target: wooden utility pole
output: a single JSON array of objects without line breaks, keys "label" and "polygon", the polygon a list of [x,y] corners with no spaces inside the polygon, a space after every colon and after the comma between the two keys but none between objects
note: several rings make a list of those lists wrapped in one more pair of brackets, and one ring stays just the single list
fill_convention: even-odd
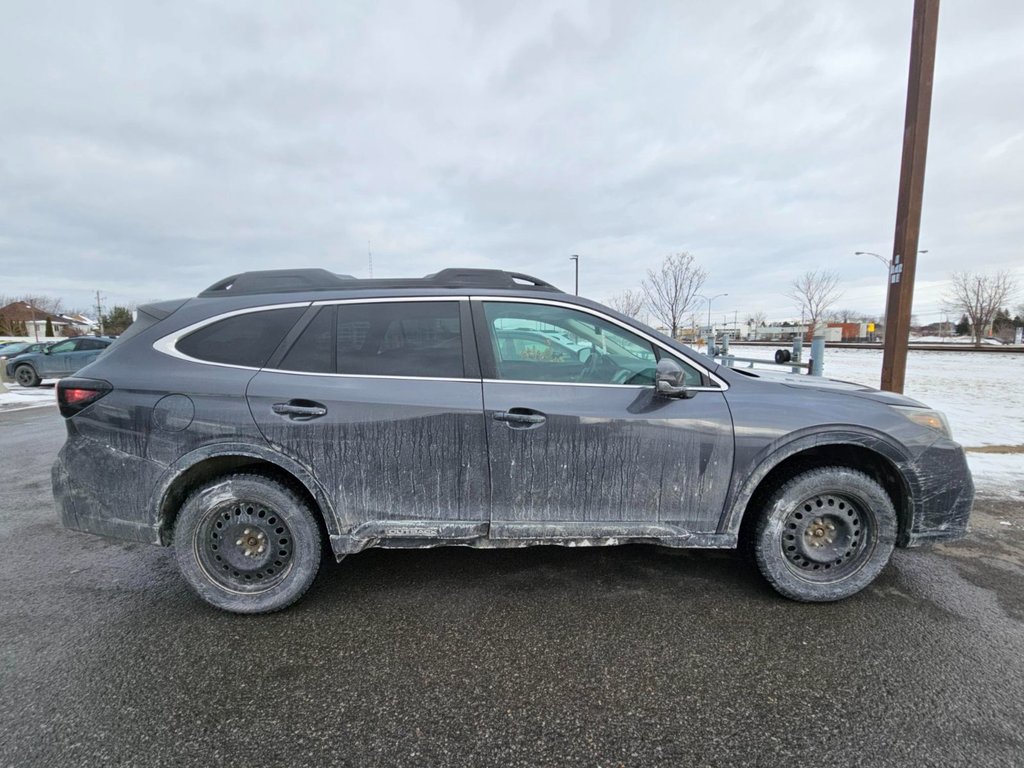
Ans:
[{"label": "wooden utility pole", "polygon": [[939,0],[915,0],[904,138],[893,254],[890,264],[881,389],[901,393],[904,386],[921,216],[936,44]]}]

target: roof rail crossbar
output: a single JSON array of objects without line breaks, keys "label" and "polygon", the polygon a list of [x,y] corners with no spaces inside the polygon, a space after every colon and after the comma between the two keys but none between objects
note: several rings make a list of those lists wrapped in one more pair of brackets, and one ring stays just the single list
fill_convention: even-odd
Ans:
[{"label": "roof rail crossbar", "polygon": [[325,290],[349,287],[356,279],[349,276],[336,274],[324,269],[310,269],[250,271],[230,276],[215,283],[201,293],[203,297],[228,295]]},{"label": "roof rail crossbar", "polygon": [[360,279],[349,275],[336,274],[324,269],[304,269],[251,271],[230,276],[218,281],[200,293],[199,297],[311,291],[417,288],[458,288],[535,290],[549,292],[562,292],[554,286],[538,278],[521,273],[490,269],[448,268],[421,278]]}]

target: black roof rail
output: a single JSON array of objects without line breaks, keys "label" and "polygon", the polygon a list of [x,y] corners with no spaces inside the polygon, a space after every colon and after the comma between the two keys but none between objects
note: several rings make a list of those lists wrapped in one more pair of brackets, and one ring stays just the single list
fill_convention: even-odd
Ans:
[{"label": "black roof rail", "polygon": [[270,293],[337,290],[360,290],[382,288],[461,288],[533,290],[561,293],[559,289],[540,279],[520,273],[493,269],[448,268],[421,278],[360,279],[350,275],[336,274],[324,269],[308,268],[306,269],[253,271],[241,273],[224,278],[200,293],[200,297]]}]

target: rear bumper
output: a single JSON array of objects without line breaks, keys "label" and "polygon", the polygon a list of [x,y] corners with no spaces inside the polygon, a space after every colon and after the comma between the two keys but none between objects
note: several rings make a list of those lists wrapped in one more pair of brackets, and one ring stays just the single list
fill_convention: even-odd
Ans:
[{"label": "rear bumper", "polygon": [[161,544],[158,521],[148,519],[149,495],[162,468],[152,462],[124,453],[77,435],[70,435],[52,467],[51,477],[55,503],[63,525],[67,528],[109,537],[154,544]]},{"label": "rear bumper", "polygon": [[923,452],[915,463],[918,488],[912,489],[910,500],[913,514],[910,527],[902,533],[899,542],[901,546],[912,547],[926,543],[961,538],[966,532],[974,497],[974,485],[963,448],[951,440],[942,438]]}]

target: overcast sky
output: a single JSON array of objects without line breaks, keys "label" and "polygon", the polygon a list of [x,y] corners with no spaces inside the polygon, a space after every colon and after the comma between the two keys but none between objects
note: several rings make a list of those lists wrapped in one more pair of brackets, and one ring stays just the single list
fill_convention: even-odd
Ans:
[{"label": "overcast sky", "polygon": [[[0,295],[50,294],[83,309],[96,289],[113,305],[192,295],[223,276],[247,269],[318,266],[366,277],[368,240],[376,276],[417,276],[448,266],[485,266],[529,272],[572,291],[571,254],[580,253],[581,293],[600,300],[633,286],[669,252],[688,250],[709,270],[716,315],[765,310],[772,318],[799,314],[784,291],[797,273],[823,266],[839,271],[846,291],[841,306],[874,313],[884,308],[885,267],[856,249],[891,254],[909,57],[912,0],[801,2],[525,2],[123,3],[6,1],[0,4]],[[953,269],[1024,271],[1024,8],[1019,0],[943,0],[921,242],[916,312],[923,322],[937,320],[943,283]]]}]

